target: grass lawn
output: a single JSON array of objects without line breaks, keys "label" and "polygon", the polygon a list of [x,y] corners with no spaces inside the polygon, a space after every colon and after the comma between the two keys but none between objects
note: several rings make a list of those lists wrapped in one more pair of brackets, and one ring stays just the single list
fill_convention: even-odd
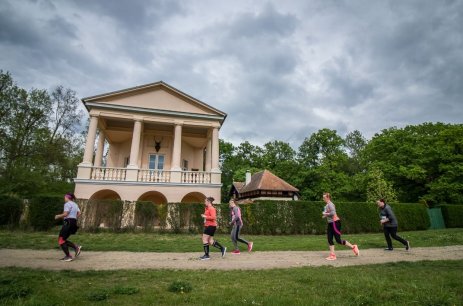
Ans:
[{"label": "grass lawn", "polygon": [[[91,233],[79,232],[76,236],[71,236],[70,240],[84,246],[85,251],[133,251],[166,252],[187,252],[202,251],[202,246],[200,234],[170,234],[148,233]],[[317,250],[327,250],[326,236],[322,235],[269,236],[242,236],[246,239],[254,241],[255,251],[277,251],[290,250],[294,251]],[[0,230],[0,248],[57,249],[57,237],[59,229],[49,232],[32,232]],[[411,241],[411,247],[419,247],[457,245],[463,245],[463,229],[453,229],[434,230],[405,232],[399,232],[400,236]],[[344,235],[343,238],[353,243],[358,244],[361,249],[385,247],[385,240],[382,232],[372,234],[362,234]],[[217,235],[216,238],[226,246],[232,246],[229,235]],[[400,243],[394,241],[395,247],[402,247]]]},{"label": "grass lawn", "polygon": [[8,268],[0,269],[0,305],[184,305],[188,304],[201,305],[463,305],[463,286],[461,275],[463,268],[463,261],[459,261],[443,261],[404,263],[335,268],[329,267],[282,269],[259,271],[204,271],[150,270],[87,272],[61,271],[57,272],[16,268]]}]

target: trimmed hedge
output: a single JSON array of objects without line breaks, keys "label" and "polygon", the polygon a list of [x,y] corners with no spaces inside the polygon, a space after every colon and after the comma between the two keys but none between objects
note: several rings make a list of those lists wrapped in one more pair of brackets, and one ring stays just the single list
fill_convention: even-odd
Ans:
[{"label": "trimmed hedge", "polygon": [[459,227],[463,227],[463,205],[440,205],[441,208],[445,223],[447,228]]},{"label": "trimmed hedge", "polygon": [[35,230],[47,230],[56,225],[60,224],[63,220],[54,220],[55,215],[59,214],[63,212],[64,204],[63,197],[53,196],[37,196],[30,199],[29,206],[28,224]]},{"label": "trimmed hedge", "polygon": [[5,225],[9,226],[14,227],[19,225],[20,218],[22,213],[23,213],[24,207],[23,203],[21,199],[9,196],[4,195],[0,195],[0,225]]},{"label": "trimmed hedge", "polygon": [[[204,211],[204,203],[172,203],[157,205],[152,202],[129,202],[101,200],[86,201],[81,207],[85,221],[82,228],[86,230],[93,230],[98,228],[102,222],[107,228],[117,231],[124,227],[129,228],[133,225],[126,218],[132,218],[134,227],[140,227],[144,230],[149,231],[154,229],[167,230],[176,233],[187,231],[191,233],[202,233],[204,226],[204,221],[201,215]],[[242,229],[243,234],[265,235],[322,234],[326,233],[327,220],[320,218],[325,202],[311,201],[266,201],[257,201],[251,204],[240,204],[244,225]],[[379,211],[377,205],[373,203],[357,202],[338,202],[336,203],[337,212],[342,221],[342,232],[347,234],[365,232],[381,232],[382,228],[379,222]],[[424,230],[429,228],[430,224],[426,206],[419,204],[393,204],[392,207],[398,219],[400,230]],[[228,204],[216,204],[218,223],[217,233],[230,233],[230,209]],[[125,221],[123,226],[122,219],[124,215]],[[133,214],[125,214],[129,210]]]}]

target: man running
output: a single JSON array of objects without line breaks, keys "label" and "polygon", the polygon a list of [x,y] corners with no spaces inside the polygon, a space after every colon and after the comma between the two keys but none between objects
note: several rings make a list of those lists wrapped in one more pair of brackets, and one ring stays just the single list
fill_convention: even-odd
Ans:
[{"label": "man running", "polygon": [[393,251],[393,247],[391,237],[396,240],[402,243],[407,251],[410,249],[410,243],[406,240],[397,235],[398,224],[397,219],[395,215],[390,206],[386,204],[384,199],[377,200],[377,204],[380,209],[380,223],[382,224],[385,237],[387,245],[386,251]]}]

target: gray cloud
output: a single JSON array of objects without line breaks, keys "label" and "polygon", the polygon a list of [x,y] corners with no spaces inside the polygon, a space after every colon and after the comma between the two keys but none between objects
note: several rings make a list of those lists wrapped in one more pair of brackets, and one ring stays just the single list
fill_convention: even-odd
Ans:
[{"label": "gray cloud", "polygon": [[330,1],[250,2],[184,1],[59,1],[39,0],[30,2],[0,1],[0,69],[9,70],[23,87],[49,88],[61,84],[77,91],[81,97],[162,80],[228,113],[228,117],[221,131],[221,137],[236,144],[246,140],[259,145],[272,140],[288,141],[295,148],[312,133],[324,127],[336,129],[341,136],[357,128],[368,138],[384,128],[431,121],[460,123],[463,116],[463,33],[463,3],[459,1],[436,2],[432,1],[383,2],[359,1],[354,2]]}]

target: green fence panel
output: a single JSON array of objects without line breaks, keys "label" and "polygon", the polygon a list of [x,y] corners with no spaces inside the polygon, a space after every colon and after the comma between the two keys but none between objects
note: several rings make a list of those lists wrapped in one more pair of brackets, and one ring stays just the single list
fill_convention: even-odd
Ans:
[{"label": "green fence panel", "polygon": [[428,229],[441,229],[446,228],[442,213],[441,208],[430,208],[432,209],[428,209],[428,214],[430,218],[431,224],[430,228]]}]

